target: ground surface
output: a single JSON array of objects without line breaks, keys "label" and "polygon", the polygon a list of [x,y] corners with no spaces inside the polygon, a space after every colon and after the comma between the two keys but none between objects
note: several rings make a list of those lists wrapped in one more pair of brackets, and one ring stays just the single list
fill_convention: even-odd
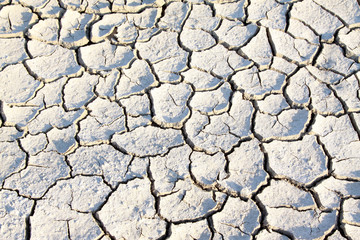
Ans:
[{"label": "ground surface", "polygon": [[153,0],[0,0],[0,239],[203,239],[260,239],[265,240],[288,239],[360,239],[360,102],[359,95],[360,63],[360,8],[357,0],[272,0],[216,1],[190,0],[186,2]]}]

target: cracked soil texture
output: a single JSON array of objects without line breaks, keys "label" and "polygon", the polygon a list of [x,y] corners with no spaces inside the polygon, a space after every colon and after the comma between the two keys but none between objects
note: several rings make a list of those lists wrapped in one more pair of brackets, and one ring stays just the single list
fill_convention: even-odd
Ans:
[{"label": "cracked soil texture", "polygon": [[140,239],[203,240],[251,240],[321,239],[328,240],[360,240],[360,0],[0,0],[0,239],[136,240]]}]

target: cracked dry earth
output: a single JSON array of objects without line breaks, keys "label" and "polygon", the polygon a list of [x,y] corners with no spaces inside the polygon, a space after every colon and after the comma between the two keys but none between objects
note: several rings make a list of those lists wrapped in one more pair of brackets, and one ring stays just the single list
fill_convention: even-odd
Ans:
[{"label": "cracked dry earth", "polygon": [[147,0],[0,0],[0,239],[129,239],[225,239],[251,239],[266,240],[289,239],[360,239],[360,100],[359,96],[360,62],[360,13],[359,0],[249,0],[231,1],[192,0],[184,1]]}]

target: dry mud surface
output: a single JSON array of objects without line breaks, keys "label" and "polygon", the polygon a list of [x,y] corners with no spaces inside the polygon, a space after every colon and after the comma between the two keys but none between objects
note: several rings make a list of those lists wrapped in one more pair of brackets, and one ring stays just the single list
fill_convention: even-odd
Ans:
[{"label": "dry mud surface", "polygon": [[184,1],[148,0],[0,0],[0,239],[97,239],[101,240],[126,239],[220,240],[253,239],[263,240],[292,239],[360,239],[360,101],[359,97],[360,61],[360,8],[357,0],[192,0]]}]

